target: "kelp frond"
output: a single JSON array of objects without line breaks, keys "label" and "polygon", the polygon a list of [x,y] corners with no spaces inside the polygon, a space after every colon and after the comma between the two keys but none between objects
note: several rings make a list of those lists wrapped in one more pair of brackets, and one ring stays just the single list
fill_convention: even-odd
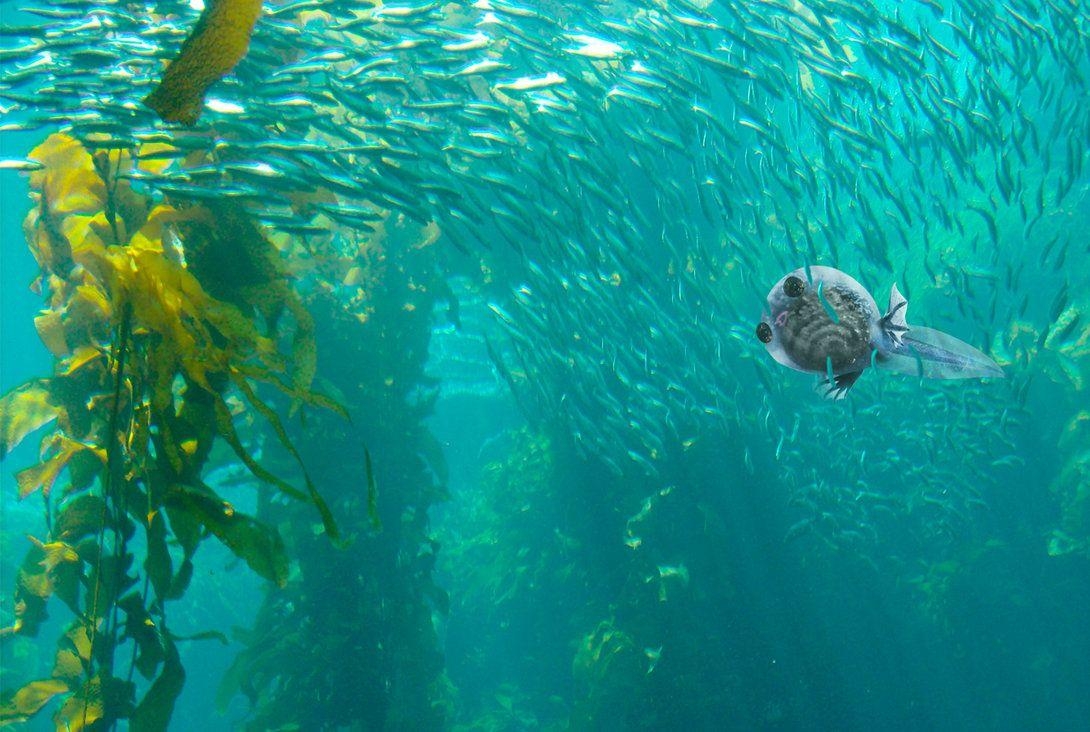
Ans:
[{"label": "kelp frond", "polygon": [[159,86],[145,99],[145,103],[159,114],[162,119],[192,125],[200,116],[206,91],[214,83],[234,68],[247,52],[252,32],[261,11],[261,0],[208,0],[206,7],[176,58],[171,61]]},{"label": "kelp frond", "polygon": [[[27,720],[56,697],[64,697],[54,719],[59,728],[82,729],[127,718],[140,729],[165,729],[185,675],[163,616],[163,603],[183,596],[193,573],[193,555],[205,536],[214,536],[264,578],[282,587],[288,578],[288,559],[278,530],[240,512],[201,481],[201,472],[217,438],[227,443],[254,474],[288,496],[315,504],[328,535],[338,536],[332,514],[306,475],[302,491],[261,466],[246,446],[240,425],[263,417],[291,456],[299,457],[269,397],[279,392],[294,408],[304,404],[343,410],[311,389],[317,363],[313,322],[278,263],[279,254],[242,210],[230,204],[182,205],[150,198],[132,187],[133,174],[174,163],[136,159],[126,151],[89,152],[74,138],[56,133],[30,154],[43,165],[29,180],[36,202],[23,227],[41,272],[38,282],[48,305],[35,322],[42,340],[57,360],[53,376],[30,381],[0,398],[0,457],[43,427],[38,463],[17,473],[20,498],[40,493],[50,511],[47,538],[34,538],[17,579],[15,622],[0,634],[35,634],[45,618],[48,598],[58,596],[77,616],[61,639],[52,677],[31,682],[0,701],[0,722]],[[233,280],[209,265],[217,248],[230,248],[232,262],[249,276]],[[131,641],[134,661],[126,680],[114,672],[115,649]],[[135,699],[133,669],[152,682],[142,700]],[[139,564],[128,542],[142,531],[144,558]],[[192,242],[194,255],[188,263],[176,251]],[[284,354],[278,344],[290,332],[290,353]]]}]

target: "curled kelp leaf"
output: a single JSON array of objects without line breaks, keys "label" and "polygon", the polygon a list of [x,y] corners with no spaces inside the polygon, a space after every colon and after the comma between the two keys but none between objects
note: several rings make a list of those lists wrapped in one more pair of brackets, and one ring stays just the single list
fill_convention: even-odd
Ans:
[{"label": "curled kelp leaf", "polygon": [[246,53],[254,26],[261,11],[261,0],[208,0],[206,7],[178,55],[168,66],[161,82],[143,102],[158,113],[163,120],[191,125],[196,122],[202,111],[204,96],[209,87],[233,69]]},{"label": "curled kelp leaf", "polygon": [[58,410],[53,402],[47,379],[34,379],[10,391],[0,398],[0,459],[21,442],[24,437],[56,419]]}]

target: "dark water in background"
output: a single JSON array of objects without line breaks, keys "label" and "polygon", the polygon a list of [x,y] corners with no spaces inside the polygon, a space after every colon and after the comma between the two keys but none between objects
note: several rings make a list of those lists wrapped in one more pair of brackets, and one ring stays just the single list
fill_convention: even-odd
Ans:
[{"label": "dark water in background", "polygon": [[[746,55],[768,87],[753,83],[734,101],[723,68],[675,53],[708,105],[735,121],[756,108],[772,139],[706,124],[677,150],[669,144],[673,114],[692,116],[693,91],[649,86],[657,104],[608,107],[591,91],[572,93],[590,142],[531,127],[529,145],[495,165],[539,194],[521,196],[447,173],[439,182],[480,188],[526,223],[523,229],[494,210],[474,227],[433,204],[450,252],[443,275],[460,307],[456,328],[443,300],[435,309],[426,368],[440,392],[426,423],[443,451],[448,500],[430,505],[430,534],[439,545],[432,578],[449,596],[449,612],[432,611],[447,689],[432,694],[452,706],[445,727],[466,729],[1073,730],[1090,729],[1090,418],[1085,379],[1090,378],[1090,180],[1087,176],[1088,98],[1090,11],[1085,3],[964,3],[940,17],[994,29],[988,18],[1069,18],[1082,45],[1052,47],[1027,30],[1021,46],[1002,48],[1000,36],[974,36],[981,60],[959,45],[957,63],[929,54],[924,73],[892,77],[873,59],[852,65],[889,96],[829,113],[842,123],[871,115],[903,124],[908,156],[882,137],[893,163],[821,142],[837,135],[804,113],[810,98]],[[807,377],[775,366],[752,334],[770,284],[811,257],[855,274],[882,304],[894,280],[910,297],[909,321],[940,328],[991,352],[1008,376],[1004,381],[933,382],[869,372],[842,402],[821,401]],[[223,630],[233,643],[188,643],[181,648],[188,676],[171,728],[238,729],[249,707],[238,695],[223,715],[211,709],[221,677],[241,647],[231,630],[251,625],[268,589],[223,548],[208,540],[192,588],[170,614],[174,633]],[[31,326],[39,301],[24,288],[35,272],[18,227],[27,208],[25,180],[1,170],[2,389],[51,368]],[[984,68],[1002,78],[1001,52],[1023,58],[1037,79],[969,158],[960,162],[939,126],[957,127],[968,150],[975,130],[940,100],[971,98]],[[42,533],[39,502],[16,503],[11,472],[33,461],[33,446],[23,445],[4,462],[1,580],[8,599],[27,533]],[[3,683],[48,674],[55,631],[45,627],[39,641],[4,639]],[[925,3],[877,4],[886,17],[957,42]],[[22,157],[46,132],[0,134],[1,157]],[[256,480],[224,474],[240,510],[255,510]],[[610,36],[607,26],[560,6],[551,10],[571,29]],[[258,97],[255,61],[222,95]],[[338,370],[366,367],[335,344],[318,355]],[[644,31],[612,35],[663,66]],[[661,3],[662,18],[701,15],[690,4]],[[814,196],[779,183],[811,177],[826,194]],[[1000,168],[1013,165],[1019,193],[1007,202]],[[487,242],[494,281],[482,283],[477,255]],[[899,37],[887,24],[885,34],[854,38],[856,49]],[[1028,155],[1020,128],[1028,123],[1044,137]],[[604,18],[636,18],[636,6],[618,2]],[[551,49],[572,78],[583,60]],[[542,27],[513,15],[506,19],[534,38]],[[329,714],[317,700],[304,714],[311,724]],[[625,195],[610,208],[590,187]],[[517,55],[504,79],[529,75]],[[475,123],[437,117],[452,133]],[[663,32],[659,54],[681,43]],[[691,48],[710,53],[706,29]],[[1007,108],[973,101],[980,115]],[[942,87],[922,102],[909,91]],[[1051,140],[1055,114],[1069,120]],[[709,10],[728,27],[732,12]],[[892,199],[911,210],[907,225]],[[51,728],[47,714],[28,727]]]}]

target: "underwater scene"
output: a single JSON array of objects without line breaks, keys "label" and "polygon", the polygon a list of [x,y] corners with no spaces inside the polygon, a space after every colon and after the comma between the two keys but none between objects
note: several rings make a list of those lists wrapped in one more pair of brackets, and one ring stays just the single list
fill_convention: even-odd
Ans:
[{"label": "underwater scene", "polygon": [[28,730],[444,730],[478,732],[534,730],[1088,730],[1090,719],[1090,0],[144,0],[0,1],[0,724]]}]

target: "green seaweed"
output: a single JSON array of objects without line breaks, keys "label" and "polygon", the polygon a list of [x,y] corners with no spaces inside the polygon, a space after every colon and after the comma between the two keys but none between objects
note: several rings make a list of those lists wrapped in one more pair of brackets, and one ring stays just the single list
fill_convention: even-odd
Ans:
[{"label": "green seaweed", "polygon": [[[307,477],[301,491],[260,465],[251,455],[237,425],[263,417],[288,451],[295,451],[278,415],[254,386],[281,392],[295,403],[340,411],[335,403],[311,390],[316,361],[312,321],[276,264],[279,254],[241,212],[226,205],[186,206],[154,201],[132,189],[127,179],[134,168],[160,163],[136,162],[126,151],[89,152],[69,135],[54,134],[32,153],[44,166],[30,176],[36,202],[23,227],[42,272],[37,284],[47,296],[46,309],[35,321],[39,334],[57,361],[54,374],[17,387],[0,399],[0,455],[42,429],[40,461],[16,475],[21,499],[39,492],[47,508],[46,539],[34,539],[16,579],[14,624],[0,632],[6,636],[36,634],[46,618],[50,597],[58,597],[75,615],[59,642],[53,674],[8,692],[0,706],[0,720],[25,721],[59,698],[54,720],[60,729],[110,728],[125,718],[137,729],[166,729],[186,675],[166,621],[165,602],[181,599],[193,574],[196,549],[206,537],[214,537],[274,586],[287,584],[289,560],[280,533],[272,525],[240,512],[200,481],[215,442],[226,442],[258,478],[317,509],[326,535],[337,536],[333,515]],[[256,273],[242,288],[225,289],[197,260],[184,267],[163,243],[167,235],[209,250],[236,245],[235,257]],[[292,337],[291,356],[282,355],[276,343],[284,334]],[[134,670],[151,683],[138,699]],[[130,643],[132,663],[126,669],[118,654]],[[290,325],[282,325],[273,310],[291,312]],[[181,564],[176,567],[170,544],[181,547]]]},{"label": "green seaweed", "polygon": [[[330,289],[317,288],[305,303],[315,322],[314,334],[322,350],[338,354],[338,359],[319,368],[316,380],[331,390],[354,418],[350,423],[329,410],[309,413],[306,433],[293,442],[299,459],[311,468],[310,477],[340,519],[343,540],[339,548],[319,539],[299,503],[264,504],[258,515],[281,528],[287,552],[297,561],[287,585],[268,593],[251,628],[239,635],[244,645],[221,684],[217,704],[222,709],[238,694],[251,703],[248,729],[346,727],[369,729],[441,729],[449,717],[452,691],[445,676],[433,615],[445,613],[449,600],[431,577],[439,546],[429,533],[428,508],[446,495],[445,486],[424,457],[434,441],[423,424],[434,398],[424,371],[433,308],[439,292],[434,228],[390,220],[379,226],[375,235],[358,246],[366,252],[365,266],[356,261],[348,267],[357,292],[346,303]],[[345,273],[324,273],[323,282],[343,281]],[[285,464],[300,463],[291,451],[280,449]]]}]

